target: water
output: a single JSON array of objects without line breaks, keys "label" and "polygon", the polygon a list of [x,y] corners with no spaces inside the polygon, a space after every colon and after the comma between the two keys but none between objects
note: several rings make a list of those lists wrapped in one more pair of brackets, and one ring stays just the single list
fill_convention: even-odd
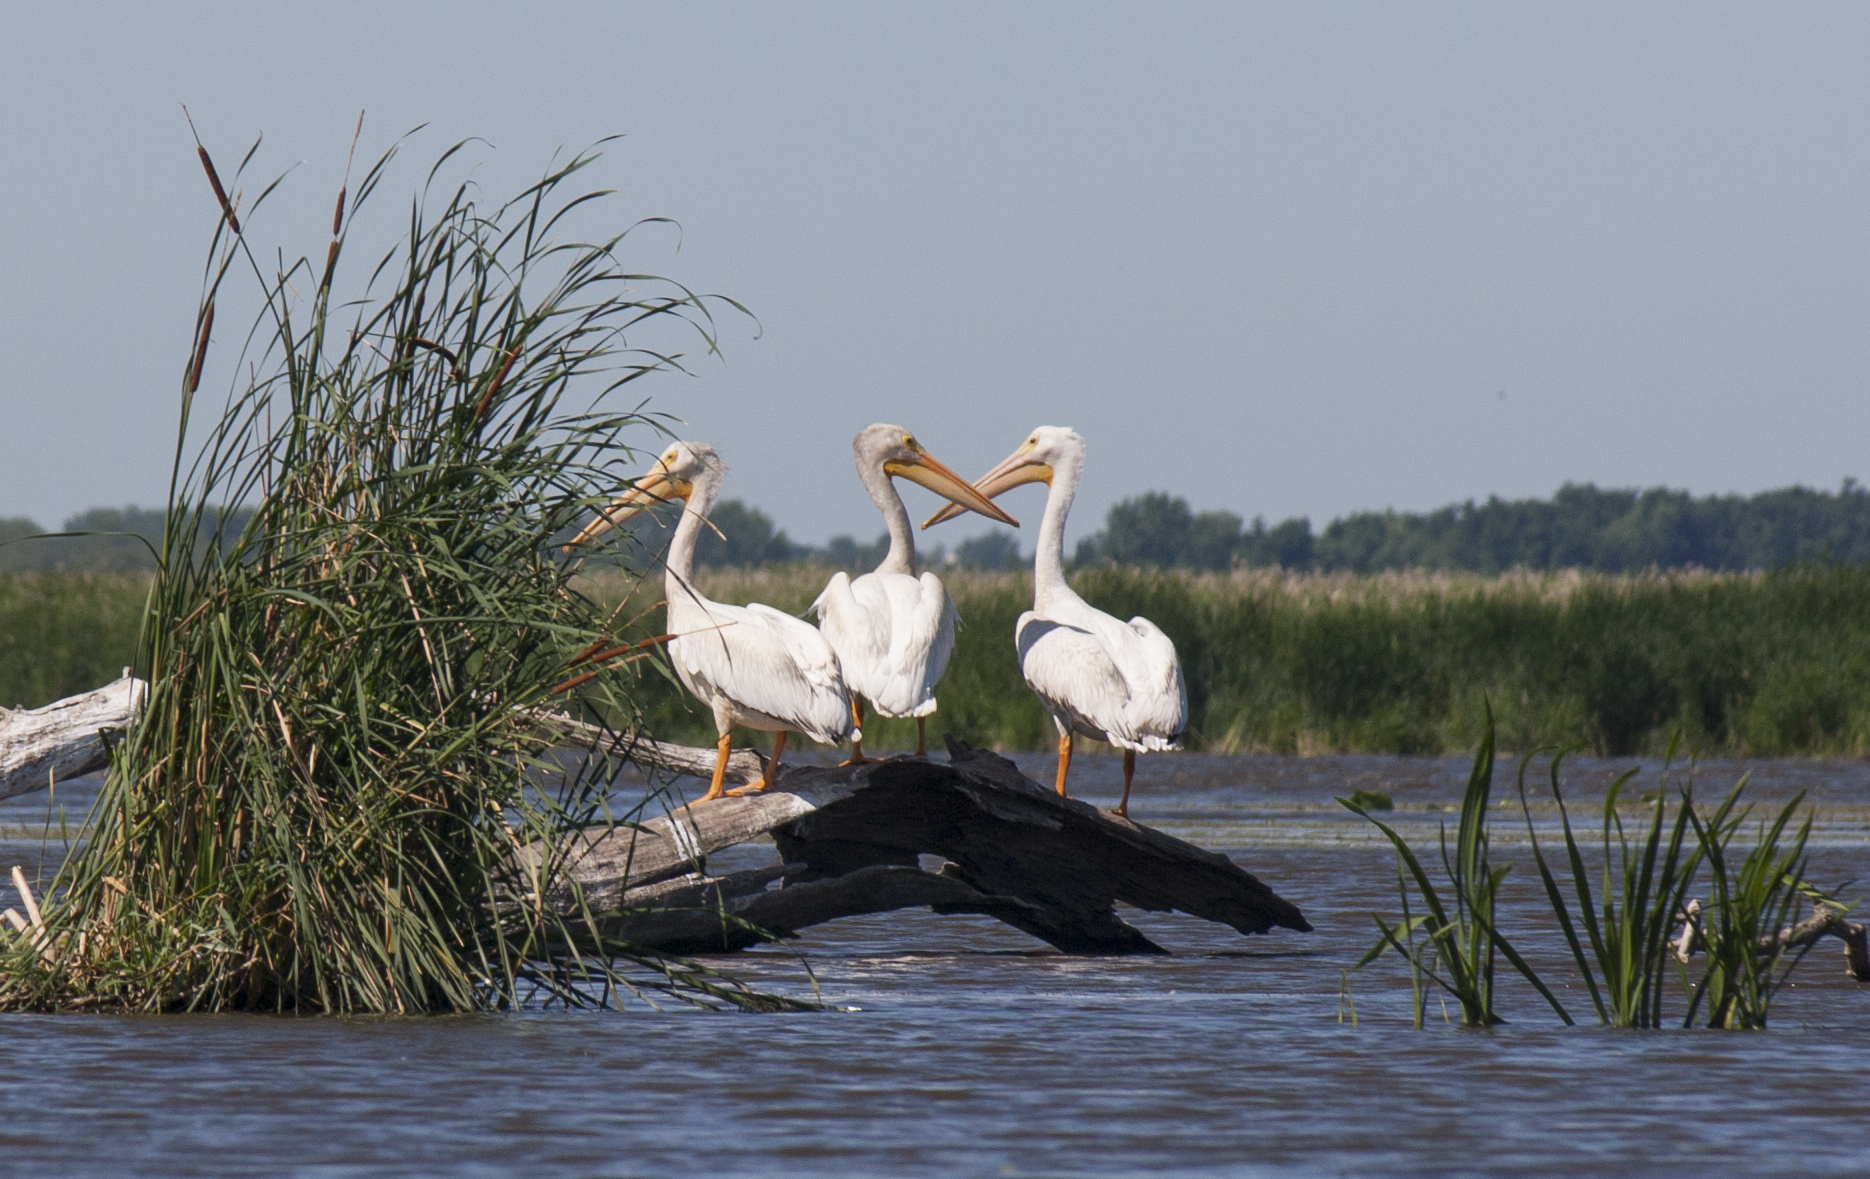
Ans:
[{"label": "water", "polygon": [[[1350,977],[1359,1023],[1349,1024],[1339,974],[1371,943],[1371,911],[1395,912],[1393,859],[1329,798],[1358,788],[1390,792],[1412,837],[1429,836],[1459,796],[1467,768],[1460,759],[1208,757],[1143,758],[1132,808],[1140,820],[1228,852],[1301,906],[1318,931],[1250,938],[1175,915],[1126,914],[1177,956],[1166,959],[1069,959],[990,919],[903,912],[821,926],[796,942],[717,961],[759,982],[861,1008],[841,1015],[746,1016],[651,1010],[423,1019],[0,1017],[0,1173],[80,1175],[1096,1175],[1651,1175],[1807,1175],[1862,1172],[1870,1162],[1870,989],[1847,979],[1836,942],[1822,943],[1775,1005],[1768,1033],[1565,1030],[1525,985],[1503,985],[1507,1026],[1479,1033],[1441,1024],[1409,1031],[1404,976],[1387,962]],[[1827,884],[1870,875],[1870,766],[1853,761],[1749,764],[1762,803],[1804,789],[1823,810],[1814,863]],[[1588,1005],[1539,915],[1543,903],[1522,888],[1507,921],[1577,1015]],[[1,858],[31,862],[46,809],[44,797],[0,803]],[[1073,768],[1085,798],[1114,801],[1116,763],[1089,757]],[[1619,765],[1585,760],[1566,779],[1586,809]],[[1523,858],[1516,805],[1496,820],[1500,858]],[[1741,766],[1703,766],[1703,790],[1731,783]],[[758,845],[734,853],[741,864],[772,856]],[[82,808],[82,786],[66,789],[66,805]]]}]

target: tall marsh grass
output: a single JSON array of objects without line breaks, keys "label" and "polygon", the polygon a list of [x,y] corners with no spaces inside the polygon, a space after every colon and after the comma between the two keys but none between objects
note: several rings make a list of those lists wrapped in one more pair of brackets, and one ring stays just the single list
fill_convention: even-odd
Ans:
[{"label": "tall marsh grass", "polygon": [[[1870,567],[1810,567],[1763,574],[1704,574],[1317,575],[1259,571],[1213,574],[1108,568],[1081,571],[1072,580],[1088,601],[1120,617],[1149,616],[1176,641],[1192,705],[1190,747],[1218,751],[1443,753],[1475,747],[1490,699],[1502,749],[1581,746],[1603,754],[1660,753],[1677,730],[1701,754],[1802,755],[1870,754]],[[1010,641],[1015,621],[1032,600],[1026,573],[943,572],[964,622],[931,726],[988,747],[1044,750],[1055,740],[1043,709],[1020,678]],[[822,588],[828,570],[801,566],[701,574],[703,591],[727,601],[757,600],[801,612]],[[674,689],[651,687],[641,695],[646,719],[658,733],[704,739],[712,734],[704,714]],[[913,725],[875,718],[865,732],[878,750],[912,746]],[[610,600],[623,596],[622,582],[598,579],[593,592]],[[631,606],[630,614],[653,605],[660,592],[649,586]],[[660,617],[652,611],[640,625],[646,636]]]},{"label": "tall marsh grass", "polygon": [[[349,225],[383,177],[391,152],[338,204],[329,248],[289,266],[246,240],[265,195],[240,210],[202,150],[219,211],[186,371],[166,529],[133,663],[152,685],[143,716],[117,750],[87,834],[48,890],[44,931],[0,945],[0,1008],[369,1012],[461,1011],[529,1001],[606,1002],[621,987],[651,987],[684,998],[769,1007],[774,1001],[693,969],[598,940],[592,913],[560,916],[544,898],[574,888],[552,856],[523,855],[602,819],[602,782],[582,775],[550,794],[532,787],[554,739],[535,719],[538,706],[630,710],[596,652],[613,646],[603,607],[578,592],[550,542],[608,499],[632,462],[628,442],[657,435],[639,414],[604,409],[605,397],[676,360],[635,340],[663,322],[710,348],[710,304],[673,283],[625,270],[615,228],[586,242],[563,219],[595,197],[566,187],[590,158],[573,158],[509,203],[481,205],[471,185],[439,182],[457,148],[435,165],[400,243],[334,294]],[[193,413],[219,302],[258,306],[224,409],[199,421]],[[237,534],[204,546],[210,504],[252,505],[255,514]]]}]

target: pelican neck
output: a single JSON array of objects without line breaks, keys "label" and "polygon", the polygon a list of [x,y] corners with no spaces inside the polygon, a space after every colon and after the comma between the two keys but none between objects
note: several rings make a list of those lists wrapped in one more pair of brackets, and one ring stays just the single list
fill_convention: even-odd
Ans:
[{"label": "pelican neck", "polygon": [[1080,479],[1081,462],[1074,457],[1054,465],[1035,553],[1034,582],[1034,608],[1044,616],[1055,603],[1082,603],[1066,580],[1064,565],[1064,526]]},{"label": "pelican neck", "polygon": [[888,553],[873,572],[892,573],[914,576],[916,571],[915,545],[909,516],[892,478],[883,470],[880,462],[872,463],[859,461],[858,472],[865,488],[883,516],[889,536]]},{"label": "pelican neck", "polygon": [[673,620],[676,614],[691,606],[701,606],[703,602],[692,581],[696,550],[705,521],[718,496],[721,480],[718,472],[707,468],[693,480],[691,492],[683,504],[682,514],[673,533],[665,560],[665,594],[671,621],[670,630],[676,630]]}]

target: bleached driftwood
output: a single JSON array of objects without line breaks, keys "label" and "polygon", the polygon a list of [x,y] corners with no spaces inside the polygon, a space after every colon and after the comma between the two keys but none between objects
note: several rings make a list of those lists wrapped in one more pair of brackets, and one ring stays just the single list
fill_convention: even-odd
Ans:
[{"label": "bleached driftwood", "polygon": [[110,760],[105,735],[128,728],[147,693],[147,684],[127,674],[99,690],[60,700],[37,709],[0,709],[0,799],[46,788],[51,780],[64,780],[105,768]]},{"label": "bleached driftwood", "polygon": [[[1256,935],[1277,927],[1309,932],[1301,912],[1231,860],[1032,783],[1005,759],[951,740],[948,764],[907,756],[851,767],[793,769],[769,792],[688,807],[633,827],[619,827],[582,838],[561,851],[590,911],[610,913],[600,923],[608,933],[646,948],[685,952],[737,949],[844,916],[910,907],[993,916],[1071,953],[1163,954],[1164,950],[1115,914],[1117,901],[1151,911],[1176,910]],[[709,852],[770,833],[785,864],[716,879],[705,872]],[[920,868],[923,855],[941,859],[939,872]]]},{"label": "bleached driftwood", "polygon": [[[1870,982],[1870,935],[1863,924],[1846,920],[1844,911],[1819,902],[1807,919],[1760,938],[1761,947],[1769,949],[1777,945],[1788,951],[1805,948],[1828,936],[1837,938],[1844,944],[1847,974],[1857,982]],[[1685,963],[1707,947],[1702,920],[1702,906],[1699,899],[1690,899],[1677,917],[1682,926],[1671,942],[1676,960]]]},{"label": "bleached driftwood", "polygon": [[[597,726],[578,721],[558,713],[541,713],[537,718],[540,724],[557,735],[564,748],[581,755],[592,751],[651,770],[656,770],[706,779],[711,778],[716,754],[712,748],[706,749],[659,741],[629,733],[613,734]],[[724,780],[737,786],[759,781],[763,772],[762,758],[752,750],[742,749],[731,752]]]},{"label": "bleached driftwood", "polygon": [[1842,911],[1821,903],[1816,905],[1813,914],[1805,920],[1780,931],[1774,940],[1788,950],[1812,945],[1822,937],[1834,936],[1844,943],[1848,975],[1858,982],[1870,982],[1870,941],[1864,925],[1846,920]]},{"label": "bleached driftwood", "polygon": [[[106,768],[109,758],[105,736],[129,727],[147,694],[147,684],[126,671],[123,677],[99,689],[57,701],[36,709],[0,709],[0,799],[44,789],[51,780],[64,780]],[[705,777],[711,774],[715,752],[627,735],[609,738],[604,752],[646,768]],[[560,716],[544,718],[584,752],[605,736],[600,729]],[[730,755],[727,779],[739,785],[758,780],[763,770],[760,757],[748,749]]]}]

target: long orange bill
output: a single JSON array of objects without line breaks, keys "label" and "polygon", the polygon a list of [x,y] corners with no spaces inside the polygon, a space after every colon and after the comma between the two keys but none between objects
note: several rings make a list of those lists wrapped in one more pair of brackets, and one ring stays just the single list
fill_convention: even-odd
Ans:
[{"label": "long orange bill", "polygon": [[658,470],[639,479],[562,549],[567,553],[594,540],[650,507],[676,499],[686,498],[689,492],[687,485],[670,478],[665,471]]},{"label": "long orange bill", "polygon": [[[990,500],[1018,486],[1033,482],[1050,483],[1053,472],[1049,465],[1032,457],[1029,447],[1024,445],[973,484],[973,490]],[[945,506],[922,524],[923,530],[962,514],[959,507],[952,503]]]},{"label": "long orange bill", "polygon": [[1018,527],[1019,522],[983,495],[955,472],[925,452],[919,452],[911,461],[887,461],[883,467],[887,474],[907,479],[932,491],[951,502],[943,509],[958,514],[964,510],[970,510],[992,519]]}]

